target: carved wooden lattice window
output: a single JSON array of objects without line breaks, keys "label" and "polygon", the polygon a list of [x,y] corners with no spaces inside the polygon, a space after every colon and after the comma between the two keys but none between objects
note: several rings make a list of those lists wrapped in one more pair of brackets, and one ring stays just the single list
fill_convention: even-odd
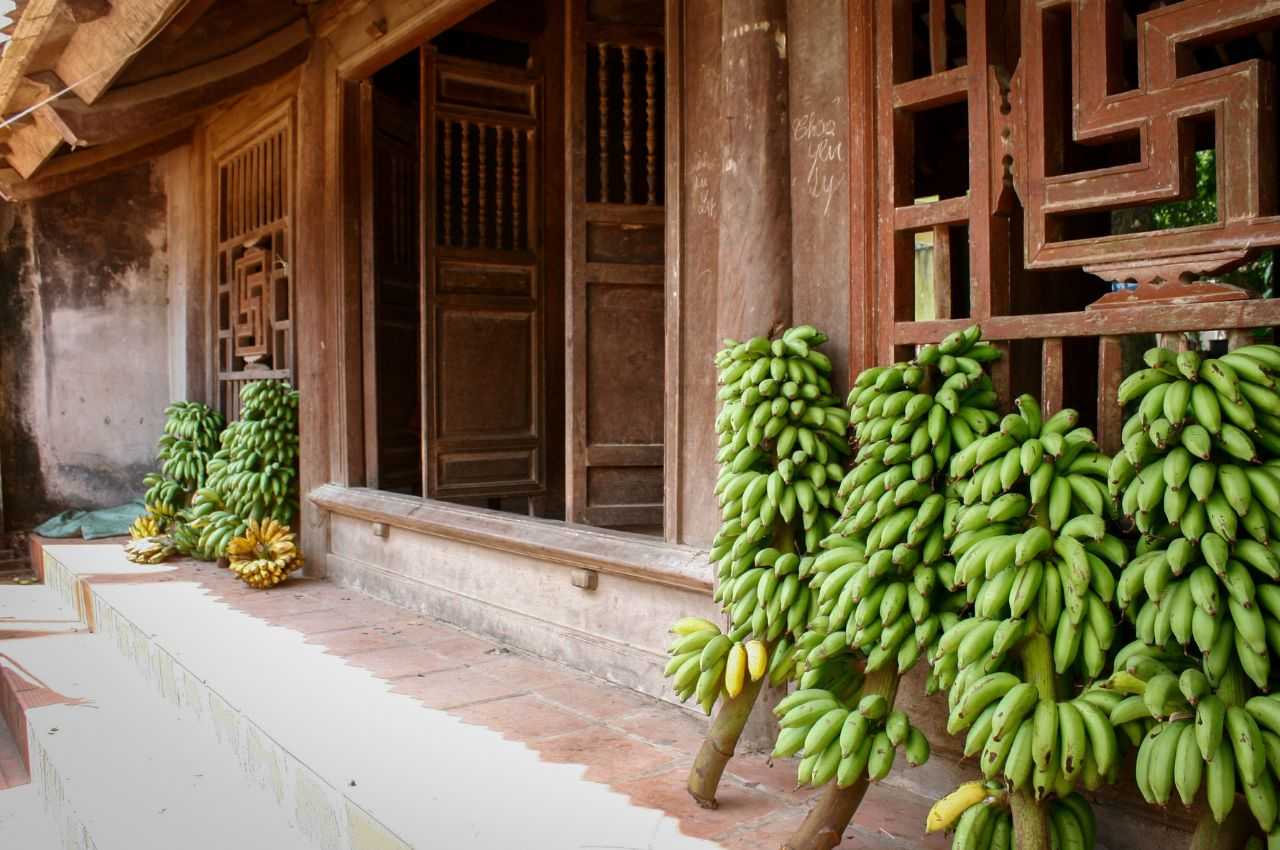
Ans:
[{"label": "carved wooden lattice window", "polygon": [[[1117,446],[1122,419],[1113,392],[1128,363],[1124,336],[1169,333],[1169,344],[1185,345],[1184,331],[1248,329],[1280,323],[1280,304],[1211,277],[1257,257],[1260,248],[1280,244],[1277,210],[1275,111],[1280,14],[1274,5],[1244,0],[1187,0],[1171,4],[1109,0],[864,0],[862,13],[874,16],[873,98],[876,214],[869,236],[875,253],[878,359],[887,361],[975,320],[1010,353],[995,374],[1003,398],[1024,391],[1041,395],[1047,407],[1077,406],[1110,450]],[[1160,228],[1156,216],[1159,205],[1186,200],[1194,193],[1196,159],[1210,151],[1216,172],[1215,222]],[[928,247],[928,262],[918,262],[922,243]]]},{"label": "carved wooden lattice window", "polygon": [[214,264],[217,403],[229,416],[239,413],[239,389],[249,381],[273,378],[294,379],[294,360],[291,222],[293,173],[291,108],[282,108],[214,157],[212,204],[215,229]]}]

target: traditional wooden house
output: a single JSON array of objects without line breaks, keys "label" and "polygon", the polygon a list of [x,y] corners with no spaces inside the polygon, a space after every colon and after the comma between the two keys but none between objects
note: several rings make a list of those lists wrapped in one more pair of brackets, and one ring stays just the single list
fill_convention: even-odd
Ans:
[{"label": "traditional wooden house", "polygon": [[[650,694],[660,694],[663,629],[680,612],[713,610],[705,549],[716,529],[713,353],[721,340],[806,321],[826,330],[841,379],[975,321],[1009,354],[996,370],[1001,395],[1035,392],[1050,409],[1073,405],[1114,449],[1122,421],[1113,397],[1131,336],[1207,330],[1239,335],[1280,322],[1280,305],[1217,275],[1253,263],[1280,241],[1275,92],[1280,8],[1261,0],[954,0],[25,0],[0,63],[4,208],[0,209],[0,530],[17,534],[64,505],[112,503],[137,494],[168,399],[199,398],[235,414],[239,387],[261,377],[287,377],[302,390],[302,540],[314,574],[430,613]],[[1196,192],[1196,162],[1206,162],[1215,185],[1209,221],[1160,230],[1155,212]]]}]

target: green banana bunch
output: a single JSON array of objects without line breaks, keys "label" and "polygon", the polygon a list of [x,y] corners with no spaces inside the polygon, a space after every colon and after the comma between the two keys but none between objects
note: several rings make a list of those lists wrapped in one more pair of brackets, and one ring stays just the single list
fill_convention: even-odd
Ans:
[{"label": "green banana bunch", "polygon": [[283,381],[265,380],[247,383],[241,391],[241,418],[228,426],[221,434],[221,446],[208,461],[205,487],[214,492],[225,510],[246,521],[272,518],[289,527],[298,513],[298,393]]},{"label": "green banana bunch", "polygon": [[166,418],[163,435],[160,440],[157,458],[160,462],[163,476],[178,482],[187,493],[204,485],[208,460],[218,448],[220,435],[225,426],[225,420],[222,414],[199,402],[181,401],[170,405],[165,409]]},{"label": "green banana bunch", "polygon": [[[843,461],[850,451],[845,435],[848,415],[833,394],[830,361],[818,348],[827,338],[810,325],[787,329],[776,338],[757,337],[742,343],[730,340],[716,358],[722,406],[716,420],[721,470],[714,490],[722,512],[722,525],[712,543],[710,559],[716,566],[718,579],[714,596],[731,623],[727,634],[696,629],[689,635],[682,634],[691,621],[687,617],[672,627],[678,636],[667,671],[682,701],[694,696],[708,714],[720,696],[736,697],[750,681],[767,677],[776,687],[796,675],[797,665],[808,654],[799,652],[795,643],[817,613],[810,584],[821,541],[828,536],[836,517],[836,486],[844,474]],[[694,660],[685,645],[705,640],[707,648]]]},{"label": "green banana bunch", "polygon": [[1112,459],[1099,452],[1091,430],[1077,426],[1078,413],[1067,408],[1044,420],[1037,400],[1025,395],[1016,400],[1018,411],[1002,418],[998,429],[976,440],[951,459],[952,485],[944,533],[955,562],[954,586],[963,588],[976,616],[962,623],[934,665],[944,688],[999,669],[1006,653],[1018,643],[1032,620],[1053,639],[1054,666],[1061,675],[1076,667],[1086,680],[1101,675],[1116,630],[1110,608],[1117,589],[1113,571],[1128,562],[1128,547],[1109,531],[1105,475]]},{"label": "green banana bunch", "polygon": [[[842,513],[814,566],[811,587],[817,594],[818,613],[827,617],[831,631],[845,633],[849,647],[865,656],[868,673],[892,664],[902,673],[932,652],[941,633],[954,622],[965,601],[951,586],[955,566],[946,559],[944,476],[955,446],[967,446],[997,423],[995,392],[983,366],[1001,356],[998,348],[981,341],[978,325],[947,337],[941,344],[924,346],[913,360],[867,370],[858,376],[848,399],[858,452],[853,467],[842,481],[837,494]],[[938,689],[930,673],[929,690]]]},{"label": "green banana bunch", "polygon": [[803,687],[784,698],[774,710],[781,729],[772,757],[779,758],[801,755],[797,776],[798,784],[819,787],[834,779],[840,788],[846,788],[865,777],[875,782],[887,776],[894,764],[898,749],[902,749],[909,764],[917,766],[926,762],[930,753],[929,743],[923,733],[911,725],[905,712],[891,709],[888,699],[878,694],[866,695],[855,701],[823,688]]}]

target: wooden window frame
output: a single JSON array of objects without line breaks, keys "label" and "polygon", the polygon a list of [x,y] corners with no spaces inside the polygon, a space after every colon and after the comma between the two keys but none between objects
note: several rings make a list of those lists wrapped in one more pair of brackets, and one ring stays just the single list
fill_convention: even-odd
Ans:
[{"label": "wooden window frame", "polygon": [[[329,397],[327,404],[328,484],[348,490],[356,503],[369,503],[384,493],[363,489],[367,481],[368,427],[366,376],[370,359],[362,307],[365,301],[366,202],[363,198],[364,168],[347,166],[361,161],[360,154],[366,135],[363,87],[373,74],[487,5],[490,0],[460,0],[409,20],[401,27],[340,58],[331,56],[322,60],[323,91],[302,92],[317,108],[323,103],[325,147],[334,153],[309,164],[325,178],[324,205],[328,223],[310,228],[330,240],[322,254],[328,334],[334,342],[323,358]],[[675,546],[680,536],[679,441],[684,426],[679,416],[680,353],[683,345],[680,286],[681,183],[683,146],[682,101],[684,0],[665,0],[665,190],[664,352],[665,364],[664,498],[662,542]],[[530,517],[526,521],[543,524],[572,544],[581,529],[630,538],[636,535]],[[339,17],[318,22],[319,37],[331,40],[351,22]],[[317,509],[357,516],[344,501],[314,502]],[[429,507],[447,504],[425,496],[412,498]],[[453,506],[479,516],[493,513],[487,509]],[[306,178],[307,163],[300,163],[298,183]],[[386,32],[388,21],[382,18],[371,23]],[[424,472],[429,459],[423,451]],[[321,483],[310,475],[313,486]]]},{"label": "wooden window frame", "polygon": [[[1098,430],[1103,449],[1117,450],[1122,417],[1114,394],[1121,377],[1121,337],[1138,334],[1175,335],[1193,331],[1224,330],[1238,338],[1243,330],[1280,324],[1280,299],[1223,300],[1198,303],[1154,303],[1025,315],[1007,315],[1008,277],[1001,278],[993,244],[999,236],[980,239],[971,253],[971,317],[916,321],[901,314],[914,297],[894,271],[892,259],[904,242],[883,223],[897,219],[962,218],[975,229],[995,220],[1000,191],[988,170],[1001,154],[1039,156],[1044,150],[1043,135],[994,109],[994,95],[1010,82],[999,78],[994,65],[986,62],[985,2],[969,3],[968,58],[980,57],[974,65],[895,84],[890,44],[875,35],[903,5],[899,0],[849,0],[850,100],[851,108],[850,231],[853,261],[850,266],[850,328],[856,339],[861,330],[862,342],[850,344],[850,374],[909,355],[916,346],[939,341],[948,334],[978,322],[985,336],[1006,350],[1020,339],[1041,341],[1042,400],[1049,411],[1062,406],[1063,339],[1096,337],[1098,346]],[[894,208],[894,136],[898,114],[913,97],[926,106],[957,98],[969,101],[970,137],[985,140],[970,151],[970,196],[924,208]],[[1031,117],[1040,114],[1024,105],[1028,86],[1043,83],[1042,55],[1029,62],[1027,13],[1046,5],[1035,0],[1021,0],[1022,27],[1021,91],[1007,98]],[[1028,238],[1028,269],[1048,264],[1041,239]],[[1213,244],[1185,232],[1178,243],[1182,250],[1197,250],[1207,257]],[[1157,256],[1130,262],[1134,272],[1150,279],[1159,265]],[[1007,359],[995,379],[1005,405],[1009,402]],[[1123,264],[1117,264],[1109,270],[1122,280],[1127,275]],[[1184,7],[1176,6],[1162,15],[1179,15]],[[1185,257],[1173,259],[1188,267]]]}]

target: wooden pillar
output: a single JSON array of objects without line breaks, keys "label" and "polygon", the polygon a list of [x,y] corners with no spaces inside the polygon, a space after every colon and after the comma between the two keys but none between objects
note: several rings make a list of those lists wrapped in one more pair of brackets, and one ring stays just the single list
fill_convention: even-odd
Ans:
[{"label": "wooden pillar", "polygon": [[723,141],[721,153],[717,323],[718,336],[743,339],[789,325],[791,320],[791,239],[786,0],[724,0],[722,8],[721,107]]},{"label": "wooden pillar", "polygon": [[[717,338],[744,339],[784,328],[792,321],[792,291],[790,149],[788,101],[787,25],[785,0],[724,0],[722,7],[721,80],[722,143],[721,148],[717,315]],[[781,697],[782,690],[765,688],[739,742],[744,749],[772,749],[778,728],[770,710]]]},{"label": "wooden pillar", "polygon": [[327,516],[309,500],[307,493],[330,479],[329,426],[331,419],[326,361],[329,338],[329,302],[326,289],[325,213],[326,87],[328,76],[325,42],[317,42],[303,68],[298,100],[298,215],[295,243],[299,248],[295,260],[297,286],[296,293],[297,382],[300,393],[300,470],[301,510],[299,539],[307,559],[307,575],[324,576],[328,537]]}]

